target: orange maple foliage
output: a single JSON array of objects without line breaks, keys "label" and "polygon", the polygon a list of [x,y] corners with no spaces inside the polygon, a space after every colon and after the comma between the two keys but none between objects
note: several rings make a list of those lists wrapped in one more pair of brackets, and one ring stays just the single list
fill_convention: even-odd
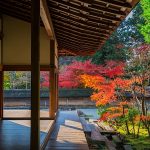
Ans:
[{"label": "orange maple foliage", "polygon": [[[119,107],[118,110],[116,106],[116,110],[113,110],[112,112],[111,108],[107,109],[107,111],[101,115],[100,121],[107,121],[120,117],[124,115],[122,111],[122,107],[119,111]],[[127,109],[126,112],[127,114]]]},{"label": "orange maple foliage", "polygon": [[113,81],[116,86],[117,87],[127,90],[130,86],[132,84],[132,80],[128,79],[125,79],[119,78],[118,77],[113,80]]},{"label": "orange maple foliage", "polygon": [[142,121],[150,121],[150,116],[146,116],[142,115],[141,118]]},{"label": "orange maple foliage", "polygon": [[130,89],[130,85],[132,84],[132,80],[126,79],[122,79],[118,77],[114,79],[107,79],[104,77],[99,75],[93,76],[95,75],[89,75],[85,74],[80,76],[82,82],[85,86],[86,87],[92,88],[94,91],[91,97],[92,100],[95,101],[97,106],[102,105],[107,105],[105,104],[110,103],[116,100],[117,95],[116,90],[116,88],[120,88],[124,92]]},{"label": "orange maple foliage", "polygon": [[122,107],[125,106],[130,105],[130,103],[126,101],[122,101],[124,102],[119,102],[119,104],[118,105]]},{"label": "orange maple foliage", "polygon": [[96,101],[96,104],[97,106],[102,105],[106,105],[106,104],[111,102],[115,100],[116,99],[115,92],[115,87],[114,83],[105,79],[104,77],[100,76],[96,75],[98,76],[88,75],[81,75],[80,77],[82,82],[84,83],[85,87],[93,88],[92,89],[96,91],[92,94],[91,99],[94,101]]},{"label": "orange maple foliage", "polygon": [[138,115],[135,117],[135,121],[139,122],[140,120],[143,121],[150,121],[150,116]]},{"label": "orange maple foliage", "polygon": [[118,112],[122,111],[122,108],[120,107],[110,107],[106,110],[113,112]]},{"label": "orange maple foliage", "polygon": [[124,108],[125,105],[129,105],[129,103],[125,101],[123,102],[121,102],[117,105],[119,106],[111,107],[107,108],[107,111],[104,113],[102,115],[100,119],[100,121],[105,121],[108,120],[106,121],[110,120],[115,119],[115,118],[123,116],[128,113],[128,108]]}]

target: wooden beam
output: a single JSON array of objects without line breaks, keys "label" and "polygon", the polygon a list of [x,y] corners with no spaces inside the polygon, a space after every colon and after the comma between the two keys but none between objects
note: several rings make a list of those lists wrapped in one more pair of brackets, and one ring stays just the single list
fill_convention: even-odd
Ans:
[{"label": "wooden beam", "polygon": [[98,45],[92,46],[85,45],[79,44],[74,44],[70,42],[60,41],[59,40],[59,45],[58,46],[63,48],[64,46],[68,46],[70,49],[73,48],[77,50],[80,50],[87,49],[85,50],[90,49],[96,50],[97,46]]},{"label": "wooden beam", "polygon": [[31,24],[31,134],[30,149],[33,150],[39,150],[40,148],[40,0],[31,0],[31,19],[32,17]]},{"label": "wooden beam", "polygon": [[59,12],[54,12],[53,14],[53,11],[51,15],[53,19],[64,20],[69,20],[70,22],[74,22],[76,24],[80,24],[81,26],[85,26],[90,29],[103,30],[103,32],[106,31],[105,34],[109,33],[107,32],[109,31],[113,31],[113,29],[111,26],[110,28],[108,24],[103,25],[105,24],[99,23],[100,24],[96,23],[90,22],[87,20],[85,21],[78,18],[76,18],[70,15],[66,15],[62,14]]},{"label": "wooden beam", "polygon": [[27,1],[21,0],[17,1],[19,0],[10,0],[12,1],[8,0],[5,0],[5,3],[8,3],[13,6],[15,5],[17,7],[23,8],[24,9],[31,8],[31,1]]},{"label": "wooden beam", "polygon": [[55,29],[63,30],[71,33],[85,37],[88,36],[86,37],[93,38],[99,38],[99,36],[98,35],[94,35],[83,30],[76,29],[70,28],[72,27],[69,28],[68,26],[64,25],[63,26],[57,23],[57,24],[54,25]]},{"label": "wooden beam", "polygon": [[[31,16],[30,9],[28,10],[20,9],[16,8],[15,10],[15,8],[12,4],[11,7],[6,6],[8,5],[5,6],[2,2],[2,6],[0,3],[0,12],[9,16],[14,17],[18,19],[20,19],[27,22],[31,23]],[[42,25],[43,25],[41,21],[40,23]]]},{"label": "wooden beam", "polygon": [[49,110],[50,118],[54,119],[55,117],[56,101],[56,89],[55,80],[56,82],[55,77],[55,42],[54,40],[50,40],[50,105]]},{"label": "wooden beam", "polygon": [[[99,5],[101,5],[101,3],[107,4],[119,7],[132,8],[132,6],[129,1],[128,3],[128,0],[123,0],[119,1],[113,0],[100,0],[96,1],[98,0],[93,0],[92,3]],[[91,0],[76,0],[77,2],[84,3],[88,3],[86,4],[91,5]],[[131,0],[134,1],[136,0]]]},{"label": "wooden beam", "polygon": [[96,44],[98,42],[99,43],[100,39],[101,41],[105,40],[100,38],[101,39],[98,38],[99,39],[96,38],[92,38],[88,36],[86,36],[78,35],[76,32],[74,33],[67,31],[62,30],[64,29],[59,28],[55,28],[55,31],[57,35],[57,37],[61,37],[62,36],[77,40],[78,41],[79,40],[80,41]]},{"label": "wooden beam", "polygon": [[127,3],[131,3],[129,4],[133,7],[132,8],[136,6],[139,2],[141,0],[125,0],[129,2]]},{"label": "wooden beam", "polygon": [[10,16],[15,17],[24,21],[31,22],[31,13],[30,8],[26,9],[27,8],[23,9],[21,8],[23,7],[16,7],[16,5],[12,5],[10,2],[10,4],[7,2],[4,3],[0,1],[0,12],[4,13],[5,14]]},{"label": "wooden beam", "polygon": [[[61,50],[63,49],[64,51],[64,49],[68,51],[74,51],[75,53],[79,55],[84,51],[90,51],[90,49],[84,49],[86,48],[80,49],[82,48],[77,48],[73,46],[72,47],[67,45],[63,45],[63,46],[58,48]],[[92,51],[94,50],[92,49],[91,49]]]},{"label": "wooden beam", "polygon": [[[108,16],[99,11],[93,10],[90,8],[86,6],[82,5],[76,5],[72,3],[71,3],[68,1],[57,0],[57,1],[56,1],[53,0],[49,1],[51,5],[57,5],[59,8],[60,4],[61,6],[65,6],[68,7],[69,5],[69,8],[75,9],[80,12],[81,10],[87,13],[84,14],[86,18],[88,16],[93,16],[95,17],[104,19],[114,21],[121,21],[120,18],[116,18],[115,14],[114,17],[110,16]],[[58,3],[59,5],[56,4]]]},{"label": "wooden beam", "polygon": [[55,23],[60,25],[69,27],[69,28],[77,30],[75,29],[80,30],[81,30],[85,32],[90,33],[94,35],[104,37],[108,37],[108,36],[110,32],[107,33],[107,36],[105,31],[103,35],[103,30],[95,31],[91,30],[93,29],[88,29],[85,27],[72,23],[68,21],[62,20],[62,21],[55,19],[52,21],[55,22]]},{"label": "wooden beam", "polygon": [[68,32],[79,35],[84,37],[95,38],[93,39],[98,38],[96,39],[100,38],[103,39],[101,38],[105,39],[105,38],[91,34],[83,30],[69,28],[66,26],[62,26],[58,24],[55,24],[54,27],[56,29],[61,29]]},{"label": "wooden beam", "polygon": [[96,45],[95,47],[91,46],[88,46],[80,44],[76,44],[64,42],[59,42],[59,46],[61,47],[65,46],[69,46],[70,48],[73,47],[77,49],[77,50],[88,49],[96,49]]},{"label": "wooden beam", "polygon": [[72,50],[61,49],[60,52],[60,53],[63,52],[70,54],[74,56],[75,56],[79,55],[75,52],[70,51]]},{"label": "wooden beam", "polygon": [[62,38],[64,37],[60,38],[57,38],[57,39],[60,44],[63,43],[68,43],[66,44],[70,43],[69,44],[79,45],[92,47],[96,47],[98,44],[99,43],[95,44],[91,44],[84,42],[80,41],[82,42],[78,41],[77,41],[67,38]]},{"label": "wooden beam", "polygon": [[3,65],[3,71],[31,71],[31,65]]},{"label": "wooden beam", "polygon": [[40,0],[40,15],[46,30],[49,37],[51,38],[55,38],[55,36],[52,23],[49,12],[47,5],[47,4],[46,0]]},{"label": "wooden beam", "polygon": [[3,8],[0,6],[0,11],[2,14],[6,14],[6,15],[20,19],[24,21],[30,22],[31,16],[26,13],[27,14],[23,13],[23,15],[20,11],[20,13],[17,11],[14,12],[13,10],[9,9],[8,10]]},{"label": "wooden beam", "polygon": [[21,5],[22,6],[18,6],[15,2],[15,5],[12,4],[14,3],[9,3],[10,1],[9,2],[6,0],[5,4],[3,1],[0,1],[0,5],[1,7],[6,9],[9,10],[10,9],[15,11],[13,12],[18,11],[22,13],[29,14],[30,14],[31,7],[24,7]]},{"label": "wooden beam", "polygon": [[92,12],[91,10],[89,14],[94,17],[97,18],[98,18],[111,21],[120,22],[121,20],[121,18],[117,18],[116,16],[112,17],[113,16],[107,16],[103,14],[100,14],[100,13],[93,10]]},{"label": "wooden beam", "polygon": [[[67,7],[68,5],[70,9],[71,6],[71,8],[79,10],[82,10],[86,12],[90,12],[90,10],[94,10],[98,12],[102,12],[102,13],[104,12],[116,15],[119,14],[122,16],[126,15],[125,13],[119,10],[115,10],[111,9],[110,8],[105,6],[106,7],[102,7],[100,3],[97,2],[96,4],[95,1],[94,1],[87,6],[89,7],[85,6],[83,6],[79,5],[81,6],[75,5],[73,3],[61,1],[62,0],[58,0],[56,1],[60,3],[58,4],[62,4],[66,6]],[[50,0],[49,2],[53,7],[54,5],[54,2],[53,4]],[[60,5],[56,5],[54,6],[59,6]],[[83,2],[85,2],[84,0]]]},{"label": "wooden beam", "polygon": [[61,40],[62,41],[67,41],[68,43],[68,40],[72,42],[86,44],[87,42],[87,45],[95,45],[99,44],[102,40],[92,41],[88,42],[88,38],[86,39],[85,39],[79,36],[72,36],[72,34],[68,34],[70,35],[66,34],[68,33],[64,34],[61,33],[55,32],[59,34],[57,34],[57,39]]},{"label": "wooden beam", "polygon": [[[78,55],[79,55],[81,51],[86,51],[91,49],[89,48],[85,48],[73,46],[66,44],[68,45],[63,44],[65,45],[60,45],[61,50],[62,49],[66,49],[67,51],[71,51],[71,49],[74,53],[78,53]],[[92,47],[91,50],[93,50]]]},{"label": "wooden beam", "polygon": [[[80,55],[81,54],[77,51],[78,50],[73,47],[69,48],[71,47],[64,46],[62,47],[58,47],[59,51],[64,50],[62,51],[71,52],[69,51],[74,52],[74,51],[77,52],[76,55]],[[69,54],[71,54],[70,52]],[[72,55],[73,55],[73,54],[72,53]]]},{"label": "wooden beam", "polygon": [[90,8],[96,11],[104,12],[107,13],[115,15],[126,16],[126,13],[120,10],[117,10],[109,9],[109,7],[102,7],[99,5],[97,5],[93,3],[90,7],[89,5]]},{"label": "wooden beam", "polygon": [[[121,3],[123,2],[117,1],[112,0],[114,1],[111,0],[99,0],[99,1],[104,3],[107,4],[108,4],[119,7],[132,8],[132,6],[127,2]],[[99,2],[98,1],[94,1],[95,4],[99,4]]]},{"label": "wooden beam", "polygon": [[[86,45],[86,42],[83,42],[83,45],[82,42],[78,41],[79,40],[75,41],[74,39],[70,39],[62,36],[61,37],[57,37],[59,44],[59,46],[64,43],[65,44],[70,44],[70,47],[72,44],[72,46],[76,45],[77,46],[81,46],[83,49],[83,47],[86,48],[84,47],[94,48],[95,49],[99,44],[100,43],[101,43],[102,45],[103,41],[98,41],[100,42],[96,44],[94,45],[90,45],[88,42]],[[79,43],[76,42],[81,42]]]},{"label": "wooden beam", "polygon": [[[31,71],[31,65],[3,65],[3,71]],[[40,65],[40,71],[50,71],[50,66],[48,65]]]},{"label": "wooden beam", "polygon": [[116,23],[112,23],[112,22],[105,20],[107,21],[103,20],[100,20],[98,17],[97,19],[90,17],[92,16],[87,16],[83,14],[72,11],[71,12],[69,8],[69,10],[61,7],[62,8],[59,8],[55,6],[49,6],[50,10],[50,12],[54,13],[55,15],[55,12],[60,12],[62,14],[66,14],[66,17],[68,13],[70,16],[75,16],[73,17],[80,18],[82,21],[82,19],[87,21],[98,24],[101,24],[109,26],[116,26]]}]

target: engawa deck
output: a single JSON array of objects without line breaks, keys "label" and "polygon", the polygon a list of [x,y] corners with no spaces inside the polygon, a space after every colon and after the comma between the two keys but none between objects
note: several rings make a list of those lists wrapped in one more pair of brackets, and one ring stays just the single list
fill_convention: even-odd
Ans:
[{"label": "engawa deck", "polygon": [[63,111],[59,112],[56,122],[55,127],[51,135],[47,145],[46,148],[46,150],[50,149],[55,150],[89,150],[87,142],[83,131],[82,126],[77,115],[76,111]]},{"label": "engawa deck", "polygon": [[[2,120],[4,121],[0,121],[0,150],[30,150],[30,133],[29,120],[13,120],[15,121],[9,120]],[[49,120],[41,120],[41,124],[40,139],[40,143],[42,144],[46,136],[48,131],[47,128],[50,129],[48,128],[52,125],[53,121]]]},{"label": "engawa deck", "polygon": [[[30,150],[30,120],[0,120],[0,150]],[[52,127],[54,120],[41,120],[40,123],[40,143],[42,144],[50,128]],[[26,117],[30,117],[30,111],[24,110],[5,110],[5,117]],[[49,112],[43,111],[41,111],[41,116],[44,117]]]}]

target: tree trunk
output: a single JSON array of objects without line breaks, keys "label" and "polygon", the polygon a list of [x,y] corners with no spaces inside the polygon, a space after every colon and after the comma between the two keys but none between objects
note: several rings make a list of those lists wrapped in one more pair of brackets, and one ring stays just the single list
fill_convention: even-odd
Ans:
[{"label": "tree trunk", "polygon": [[127,135],[131,134],[130,133],[128,125],[128,124],[127,120],[125,124],[126,124],[126,127]]},{"label": "tree trunk", "polygon": [[134,137],[135,139],[135,128],[133,120],[132,121],[133,131]]},{"label": "tree trunk", "polygon": [[[128,125],[128,122],[126,121],[125,122],[127,135],[131,134],[130,133]],[[124,106],[123,107],[123,115],[125,118],[125,113]]]},{"label": "tree trunk", "polygon": [[145,109],[145,102],[143,98],[142,101],[142,113],[145,117],[146,114]]},{"label": "tree trunk", "polygon": [[139,137],[140,129],[141,121],[140,119],[138,126],[137,137],[138,139]]},{"label": "tree trunk", "polygon": [[148,135],[150,138],[150,128],[148,126]]}]

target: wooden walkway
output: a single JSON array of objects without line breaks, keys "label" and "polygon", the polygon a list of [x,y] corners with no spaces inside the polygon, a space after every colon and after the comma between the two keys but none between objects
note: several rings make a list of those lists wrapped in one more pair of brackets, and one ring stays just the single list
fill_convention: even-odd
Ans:
[{"label": "wooden walkway", "polygon": [[83,131],[82,126],[79,120],[79,118],[76,111],[60,111],[58,115],[54,129],[49,139],[48,143],[46,147],[46,150],[50,149],[55,150],[89,150],[88,145],[86,140],[85,135]]},{"label": "wooden walkway", "polygon": [[[0,150],[30,150],[30,121],[28,120],[0,120]],[[41,120],[40,123],[40,141],[41,145],[44,141],[49,130],[53,123],[53,120]]]}]

